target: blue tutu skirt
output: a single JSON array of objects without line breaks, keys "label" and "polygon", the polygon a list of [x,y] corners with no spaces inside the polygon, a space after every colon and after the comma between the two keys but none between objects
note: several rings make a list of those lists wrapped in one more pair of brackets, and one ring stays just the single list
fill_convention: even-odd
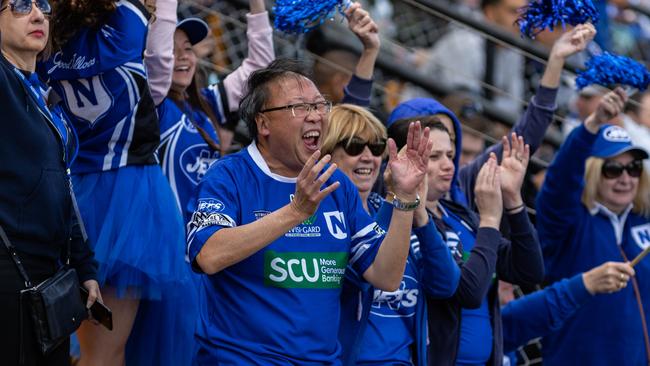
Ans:
[{"label": "blue tutu skirt", "polygon": [[81,213],[89,239],[89,244],[95,253],[95,259],[99,262],[98,279],[101,286],[110,286],[116,289],[118,297],[131,297],[154,300],[160,299],[164,290],[172,286],[177,286],[188,280],[187,262],[185,264],[185,232],[181,216],[169,184],[158,165],[131,166],[104,172],[72,175],[73,185]]}]

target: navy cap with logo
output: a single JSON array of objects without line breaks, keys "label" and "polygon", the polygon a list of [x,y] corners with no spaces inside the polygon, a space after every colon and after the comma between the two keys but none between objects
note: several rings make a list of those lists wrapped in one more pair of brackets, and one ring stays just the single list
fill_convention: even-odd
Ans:
[{"label": "navy cap with logo", "polygon": [[632,152],[636,158],[643,159],[647,159],[649,155],[647,151],[641,147],[632,144],[630,136],[626,130],[618,126],[608,125],[603,125],[600,130],[597,138],[592,148],[592,156],[603,158],[610,158],[626,152]]},{"label": "navy cap with logo", "polygon": [[191,44],[194,45],[200,42],[208,36],[210,29],[208,25],[203,20],[194,17],[190,17],[182,20],[177,25],[176,29],[184,31],[188,37]]}]

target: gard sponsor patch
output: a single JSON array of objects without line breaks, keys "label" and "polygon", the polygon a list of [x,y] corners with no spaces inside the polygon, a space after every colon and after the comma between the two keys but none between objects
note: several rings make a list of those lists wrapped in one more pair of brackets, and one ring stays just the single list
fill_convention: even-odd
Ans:
[{"label": "gard sponsor patch", "polygon": [[264,284],[267,286],[283,288],[328,289],[340,288],[348,261],[348,252],[277,252],[269,250],[264,253]]}]

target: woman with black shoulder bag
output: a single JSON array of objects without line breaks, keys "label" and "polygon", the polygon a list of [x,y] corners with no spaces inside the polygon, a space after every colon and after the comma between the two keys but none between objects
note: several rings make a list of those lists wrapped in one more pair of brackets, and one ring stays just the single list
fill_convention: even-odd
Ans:
[{"label": "woman with black shoulder bag", "polygon": [[[46,0],[0,0],[0,156],[0,266],[0,358],[2,365],[69,365],[69,336],[88,315],[86,309],[101,297],[96,279],[96,262],[82,235],[83,229],[75,217],[68,168],[75,154],[77,144],[75,134],[68,126],[59,108],[47,106],[48,93],[34,72],[37,58],[48,45],[50,5]],[[89,294],[86,304],[81,301],[80,286],[86,289]]]}]

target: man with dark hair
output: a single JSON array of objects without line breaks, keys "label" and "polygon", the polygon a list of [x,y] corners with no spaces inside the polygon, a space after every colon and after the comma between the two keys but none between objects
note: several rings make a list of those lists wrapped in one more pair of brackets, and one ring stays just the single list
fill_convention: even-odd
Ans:
[{"label": "man with dark hair", "polygon": [[208,171],[199,185],[198,199],[194,204],[194,214],[188,226],[188,254],[194,270],[206,273],[201,282],[202,299],[197,335],[198,351],[195,364],[254,365],[339,365],[340,346],[337,341],[342,281],[347,265],[378,289],[393,291],[400,285],[408,253],[413,210],[420,204],[416,192],[425,175],[430,146],[428,128],[422,132],[419,122],[411,124],[406,152],[398,156],[395,142],[389,142],[389,164],[393,172],[394,207],[388,232],[383,230],[365,213],[355,185],[333,165],[328,165],[331,156],[320,157],[321,136],[326,132],[331,103],[325,100],[297,62],[279,59],[251,75],[240,110],[256,140],[246,149],[218,160]]}]

